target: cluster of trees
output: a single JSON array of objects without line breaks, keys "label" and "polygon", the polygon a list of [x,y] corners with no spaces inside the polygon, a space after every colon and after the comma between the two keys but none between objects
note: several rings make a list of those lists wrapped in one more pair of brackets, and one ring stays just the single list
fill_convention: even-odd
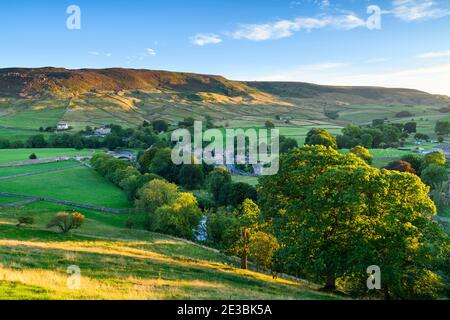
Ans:
[{"label": "cluster of trees", "polygon": [[130,201],[134,201],[137,195],[139,189],[149,182],[156,179],[164,179],[158,175],[147,173],[143,174],[128,162],[117,159],[110,155],[103,153],[98,153],[91,158],[90,162],[92,167],[101,175],[120,188],[123,189]]},{"label": "cluster of trees", "polygon": [[423,157],[412,154],[403,156],[401,160],[390,163],[386,168],[390,170],[394,170],[402,172],[407,172],[419,176],[424,183],[430,187],[431,192],[430,194],[436,206],[438,212],[441,213],[444,211],[446,206],[445,197],[448,191],[449,184],[448,181],[448,172],[445,166],[446,164],[446,157],[442,152],[438,151],[427,154]]},{"label": "cluster of trees", "polygon": [[207,188],[213,199],[215,207],[224,207],[228,206],[237,207],[242,204],[245,199],[257,200],[257,192],[255,188],[247,183],[239,182],[236,183],[232,182],[231,176],[229,172],[222,168],[217,168],[208,174],[206,181]]},{"label": "cluster of trees", "polygon": [[218,210],[207,214],[206,231],[208,244],[221,250],[229,254],[239,256],[241,260],[241,268],[247,269],[249,260],[254,263],[257,267],[265,269],[272,269],[272,259],[275,253],[280,247],[279,243],[275,237],[267,232],[267,226],[262,219],[260,210],[257,204],[253,201],[246,198],[240,206],[233,210],[228,210],[222,207]]},{"label": "cluster of trees", "polygon": [[282,157],[279,175],[260,178],[259,203],[263,220],[280,244],[280,248],[272,260],[276,270],[322,282],[331,290],[339,288],[359,296],[369,295],[366,285],[368,266],[378,265],[382,273],[382,292],[385,298],[415,299],[440,297],[444,288],[444,279],[449,277],[448,270],[441,267],[449,264],[450,241],[447,234],[431,218],[436,212],[435,205],[428,195],[430,189],[414,174],[373,168],[355,153],[342,154],[330,147],[315,145],[297,149]]},{"label": "cluster of trees", "polygon": [[191,240],[196,240],[196,230],[200,223],[202,216],[202,212],[195,197],[192,193],[181,192],[177,185],[171,183],[163,180],[155,179],[146,184],[139,190],[136,201],[136,209],[140,212],[146,213],[148,230],[163,233]]},{"label": "cluster of trees", "polygon": [[409,133],[415,130],[412,123],[404,124],[388,124],[377,122],[375,119],[373,125],[369,127],[364,127],[353,125],[348,126],[342,130],[342,135],[336,136],[337,145],[339,149],[349,149],[359,145],[368,148],[378,148],[397,147],[401,146],[401,139],[407,138]]},{"label": "cluster of trees", "polygon": [[162,131],[167,128],[168,124],[161,120],[153,123],[154,127],[146,122],[142,125],[136,128],[123,128],[122,126],[113,124],[108,126],[111,130],[111,134],[104,137],[93,135],[94,131],[92,127],[87,127],[83,130],[74,134],[64,133],[53,134],[46,137],[43,133],[30,136],[26,141],[14,141],[4,138],[0,138],[0,149],[33,148],[44,148],[48,147],[57,148],[74,148],[80,150],[86,148],[94,149],[105,148],[112,150],[119,148],[140,148],[145,149],[155,145],[162,147],[171,145],[169,142],[161,138],[158,134]]},{"label": "cluster of trees", "polygon": [[446,135],[450,134],[450,122],[448,121],[437,121],[435,128],[435,130],[436,134],[441,135]]}]

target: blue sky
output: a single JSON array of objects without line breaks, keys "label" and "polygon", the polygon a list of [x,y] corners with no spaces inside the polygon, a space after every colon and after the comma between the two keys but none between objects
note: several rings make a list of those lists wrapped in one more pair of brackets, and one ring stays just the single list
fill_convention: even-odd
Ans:
[{"label": "blue sky", "polygon": [[[15,0],[0,3],[0,67],[31,67],[54,66],[73,68],[127,67],[218,74],[237,80],[257,80],[300,81],[339,85],[368,85],[415,88],[430,92],[450,95],[450,0],[230,0],[114,1],[92,0],[48,1]],[[72,4],[81,9],[81,30],[70,30],[66,27],[67,9]],[[376,12],[367,13],[368,6],[377,6],[381,11],[381,29],[368,29],[366,20]]]}]

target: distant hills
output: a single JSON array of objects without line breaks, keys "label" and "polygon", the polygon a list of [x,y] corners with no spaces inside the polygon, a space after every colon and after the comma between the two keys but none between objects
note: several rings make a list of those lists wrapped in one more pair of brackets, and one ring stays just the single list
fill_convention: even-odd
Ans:
[{"label": "distant hills", "polygon": [[80,127],[89,124],[103,124],[110,121],[125,124],[135,124],[145,119],[160,118],[171,120],[191,116],[201,118],[207,114],[219,121],[232,121],[254,123],[263,123],[267,118],[288,119],[299,125],[308,121],[341,125],[349,119],[340,120],[327,117],[331,113],[347,112],[355,106],[392,106],[398,109],[403,107],[423,105],[442,108],[447,107],[450,102],[449,97],[433,95],[416,90],[369,87],[349,87],[327,86],[296,82],[243,82],[230,80],[218,75],[205,75],[189,73],[113,68],[109,69],[86,69],[74,70],[47,67],[34,69],[18,68],[0,69],[0,126],[12,125],[22,127],[17,117],[23,112],[22,119],[36,111],[36,122],[45,114],[45,124],[64,120]]}]

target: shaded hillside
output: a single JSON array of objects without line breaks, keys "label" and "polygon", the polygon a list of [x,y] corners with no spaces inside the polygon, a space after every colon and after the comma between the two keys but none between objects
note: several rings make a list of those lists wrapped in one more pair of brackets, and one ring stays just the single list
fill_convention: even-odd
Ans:
[{"label": "shaded hillside", "polygon": [[296,82],[245,82],[245,84],[261,91],[284,98],[311,99],[323,97],[335,97],[340,100],[350,103],[355,103],[355,101],[365,102],[369,103],[374,102],[404,104],[436,104],[445,101],[450,101],[448,97],[438,96],[417,90],[398,88],[366,87],[325,86],[308,83]]}]

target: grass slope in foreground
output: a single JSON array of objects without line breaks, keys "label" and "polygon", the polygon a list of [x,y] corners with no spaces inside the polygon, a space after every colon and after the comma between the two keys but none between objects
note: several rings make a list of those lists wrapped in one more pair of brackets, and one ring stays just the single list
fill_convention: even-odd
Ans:
[{"label": "grass slope in foreground", "polygon": [[[58,211],[68,209],[58,205],[42,203],[35,203],[19,208],[0,209],[0,280],[0,299],[333,299],[337,297],[318,292],[314,286],[283,279],[273,280],[271,276],[256,272],[240,270],[234,267],[235,262],[216,251],[187,241],[139,230],[130,230],[121,228],[128,216],[115,216],[83,210],[87,220],[82,228],[66,236],[43,229],[49,218]],[[78,265],[81,270],[81,290],[71,290],[67,288],[67,268],[71,265]],[[13,225],[17,216],[25,213],[34,217],[36,222],[33,228],[18,228]]]}]

